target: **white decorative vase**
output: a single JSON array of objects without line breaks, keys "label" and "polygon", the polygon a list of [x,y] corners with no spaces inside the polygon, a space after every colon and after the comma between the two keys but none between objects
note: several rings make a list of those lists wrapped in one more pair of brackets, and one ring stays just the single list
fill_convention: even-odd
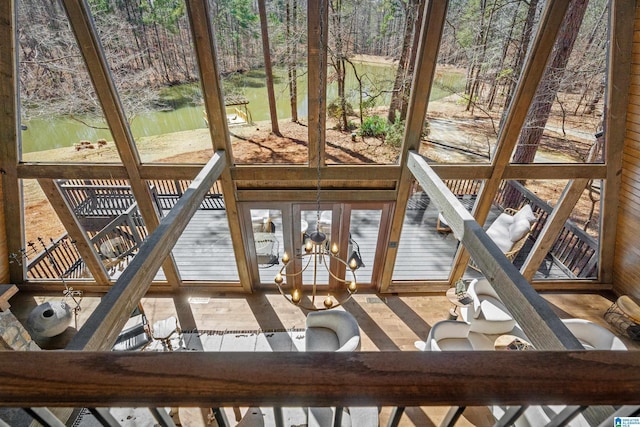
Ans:
[{"label": "white decorative vase", "polygon": [[30,314],[27,323],[28,329],[33,336],[43,338],[53,337],[64,332],[71,322],[72,316],[72,311],[69,305],[62,301],[46,302],[35,307]]}]

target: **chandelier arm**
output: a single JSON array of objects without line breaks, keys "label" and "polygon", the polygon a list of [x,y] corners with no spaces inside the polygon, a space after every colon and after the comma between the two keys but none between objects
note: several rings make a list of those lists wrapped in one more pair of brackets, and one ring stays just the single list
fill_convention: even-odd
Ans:
[{"label": "chandelier arm", "polygon": [[[289,264],[289,263],[285,264],[280,270],[280,274],[284,277],[295,277],[301,275],[309,266],[311,262],[311,258],[309,256],[309,259],[306,264],[299,272],[293,273],[283,273],[283,272]],[[301,260],[308,255],[303,255],[299,257],[297,258]]]}]

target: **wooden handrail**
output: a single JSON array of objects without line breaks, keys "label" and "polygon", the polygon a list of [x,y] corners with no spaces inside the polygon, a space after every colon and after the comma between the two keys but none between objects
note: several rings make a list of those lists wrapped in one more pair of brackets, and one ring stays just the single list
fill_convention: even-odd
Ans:
[{"label": "wooden handrail", "polygon": [[636,351],[501,351],[479,352],[316,352],[116,352],[42,351],[38,352],[0,352],[0,377],[4,379],[0,392],[0,406],[11,407],[38,406],[60,407],[149,406],[183,406],[187,407],[248,406],[437,406],[447,405],[470,406],[494,404],[509,405],[537,404],[596,405],[640,404],[640,359]]}]

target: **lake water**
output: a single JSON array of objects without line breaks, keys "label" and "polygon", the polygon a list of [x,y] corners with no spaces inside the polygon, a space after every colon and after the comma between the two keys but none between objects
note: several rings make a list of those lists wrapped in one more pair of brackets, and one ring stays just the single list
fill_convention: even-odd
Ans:
[{"label": "lake water", "polygon": [[[100,138],[109,141],[113,139],[104,121],[94,118],[82,118],[78,121],[68,117],[57,117],[49,119],[36,119],[23,122],[27,129],[22,131],[22,153],[28,153],[57,148],[70,147],[82,140],[94,142]],[[202,128],[206,126],[203,115],[203,105],[184,107],[169,111],[156,111],[136,115],[130,122],[131,130],[134,138]],[[225,82],[226,89],[242,95],[249,101],[248,108],[253,120],[258,121],[270,120],[267,92],[265,84],[264,72],[254,71],[244,75],[235,75],[232,81]],[[392,87],[396,66],[365,64],[357,64],[358,72],[364,83],[366,93],[379,92],[381,87],[389,92]],[[291,118],[289,95],[285,70],[274,70],[275,83],[274,88],[277,104],[277,114],[279,119]],[[307,93],[306,74],[299,71],[298,86],[298,117],[303,120],[307,114]],[[346,84],[348,97],[354,108],[358,109],[358,83],[349,69]],[[337,85],[333,83],[328,86],[327,99],[329,103],[337,97]],[[439,85],[434,84],[431,94],[431,99],[437,99],[449,94],[438,90]],[[463,81],[464,76],[439,73],[441,79]],[[375,105],[385,105],[389,103],[389,94],[387,93],[376,99]],[[451,86],[452,82],[448,80],[446,86]]]}]

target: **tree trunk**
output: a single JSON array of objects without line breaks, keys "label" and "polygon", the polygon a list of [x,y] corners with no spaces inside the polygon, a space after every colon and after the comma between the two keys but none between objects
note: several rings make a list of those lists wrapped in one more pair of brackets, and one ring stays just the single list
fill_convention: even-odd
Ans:
[{"label": "tree trunk", "polygon": [[425,0],[418,0],[417,12],[415,17],[415,21],[413,31],[413,39],[410,56],[407,67],[407,83],[405,86],[402,106],[400,110],[401,112],[401,119],[405,121],[407,113],[410,95],[411,85],[412,84],[416,58],[418,50],[421,30],[422,28],[424,11],[426,2]]},{"label": "tree trunk", "polygon": [[297,51],[297,45],[294,39],[292,39],[292,33],[297,34],[296,28],[297,10],[296,0],[292,0],[286,2],[286,36],[287,58],[287,70],[289,87],[291,116],[291,122],[298,123],[297,106],[297,73],[296,69]]},{"label": "tree trunk", "polygon": [[507,111],[512,98],[516,83],[518,81],[531,40],[533,28],[539,0],[530,0],[529,6],[525,23],[523,27],[518,54],[515,59],[515,64],[512,66],[513,70],[513,75],[506,94],[502,120],[504,120],[504,112]]},{"label": "tree trunk", "polygon": [[407,63],[412,44],[411,43],[414,25],[414,16],[417,4],[415,0],[410,0],[405,6],[405,21],[402,47],[393,88],[388,115],[388,121],[392,123],[395,122],[396,112],[401,112],[403,104],[408,101],[403,101],[407,75]]},{"label": "tree trunk", "polygon": [[258,6],[261,26],[262,42],[267,88],[269,106],[272,129],[273,133],[278,136],[281,136],[279,129],[274,89],[269,42],[266,11],[265,0],[258,0]]},{"label": "tree trunk", "polygon": [[579,31],[581,23],[589,0],[574,0],[570,4],[552,53],[551,62],[547,67],[538,88],[532,105],[529,110],[526,123],[521,132],[513,159],[513,163],[533,163],[536,153],[565,69]]}]

